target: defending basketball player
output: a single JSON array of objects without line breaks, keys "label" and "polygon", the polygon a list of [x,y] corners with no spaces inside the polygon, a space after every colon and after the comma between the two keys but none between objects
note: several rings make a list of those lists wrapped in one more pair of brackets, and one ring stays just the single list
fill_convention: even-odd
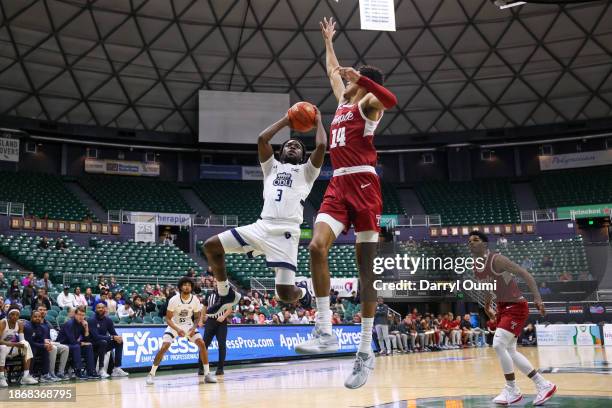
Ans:
[{"label": "defending basketball player", "polygon": [[530,273],[499,253],[492,253],[488,248],[488,239],[486,235],[478,231],[472,231],[469,237],[469,247],[473,256],[486,259],[484,269],[474,269],[475,279],[496,281],[496,289],[494,294],[496,299],[497,310],[493,310],[492,303],[492,295],[488,295],[485,304],[485,311],[490,319],[497,321],[497,327],[493,341],[493,347],[497,354],[506,380],[506,386],[498,396],[493,399],[496,404],[507,405],[515,403],[522,400],[523,396],[515,381],[514,365],[535,383],[537,394],[534,400],[533,405],[542,405],[551,398],[557,389],[556,385],[546,380],[532,365],[527,358],[517,351],[517,339],[524,327],[528,318],[529,312],[527,301],[522,295],[517,283],[515,276],[520,277],[528,286],[534,297],[534,302],[543,317],[545,313],[545,309],[535,281]]},{"label": "defending basketball player", "polygon": [[333,177],[327,189],[315,223],[312,240],[309,247],[311,259],[311,270],[318,312],[312,339],[296,347],[297,352],[307,354],[334,352],[338,350],[338,340],[332,332],[329,294],[330,290],[330,276],[328,262],[329,250],[340,233],[345,232],[353,225],[356,233],[356,258],[359,271],[362,321],[361,332],[361,341],[352,372],[344,383],[347,388],[357,388],[363,386],[375,364],[371,346],[373,320],[376,307],[376,292],[373,286],[373,260],[376,254],[382,205],[381,186],[376,171],[377,153],[373,143],[374,133],[385,111],[397,104],[397,97],[383,86],[384,75],[378,68],[364,65],[357,70],[340,66],[334,52],[333,41],[336,24],[331,18],[320,23],[326,49],[326,65],[333,92],[339,104],[332,122],[329,149],[333,170]]},{"label": "defending basketball player", "polygon": [[303,221],[303,207],[323,164],[326,147],[326,135],[319,110],[313,107],[316,111],[314,120],[317,126],[316,137],[316,147],[308,160],[304,144],[300,140],[291,138],[282,144],[278,160],[275,159],[270,140],[283,128],[290,125],[290,118],[286,115],[263,131],[258,137],[258,154],[264,177],[264,206],[259,220],[252,224],[231,229],[208,239],[204,245],[204,250],[215,277],[220,298],[218,303],[208,308],[207,316],[216,318],[239,302],[241,295],[230,288],[225,266],[224,253],[244,253],[250,256],[265,255],[267,266],[275,269],[275,289],[280,300],[287,303],[292,303],[298,300],[305,306],[310,307],[311,297],[305,283],[296,286],[295,282],[300,234],[300,225]]},{"label": "defending basketball player", "polygon": [[[203,365],[204,379],[205,383],[216,383],[217,379],[210,371],[208,360],[208,354],[207,349],[201,335],[197,329],[203,326],[202,305],[198,298],[192,294],[195,284],[191,278],[184,277],[179,280],[178,285],[179,292],[169,300],[166,315],[166,319],[168,326],[164,332],[162,345],[156,355],[151,369],[146,381],[146,385],[153,385],[156,372],[165,354],[175,339],[181,337],[187,337],[190,342],[194,343],[198,346],[200,358]],[[194,324],[194,317],[197,323],[198,324]]]}]

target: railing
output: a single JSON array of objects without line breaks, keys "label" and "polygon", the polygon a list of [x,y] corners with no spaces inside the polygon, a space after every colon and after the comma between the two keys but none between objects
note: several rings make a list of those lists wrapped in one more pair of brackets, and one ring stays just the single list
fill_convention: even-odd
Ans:
[{"label": "railing", "polygon": [[418,227],[423,226],[427,227],[432,226],[438,226],[442,225],[441,216],[437,214],[431,215],[422,215],[402,216],[398,216],[397,227]]},{"label": "railing", "polygon": [[223,227],[233,227],[238,226],[238,216],[234,215],[211,215],[207,217],[197,216],[196,215],[193,221],[193,226],[197,226],[216,227],[214,226]]},{"label": "railing", "polygon": [[533,210],[521,211],[520,215],[522,223],[547,222],[559,220],[568,220],[571,218],[565,217],[559,217],[556,209],[552,208],[550,209],[543,209]]},{"label": "railing", "polygon": [[250,278],[250,282],[251,290],[259,292],[262,296],[269,292],[275,292],[275,278]]},{"label": "railing", "polygon": [[11,202],[0,201],[0,215],[4,215],[17,216],[23,217],[25,213],[25,207],[23,203],[19,203]]},{"label": "railing", "polygon": [[[131,284],[140,284],[165,285],[169,284],[175,286],[180,278],[175,276],[175,277],[145,275],[129,275],[127,276],[114,276],[118,284],[130,285]],[[73,279],[90,279],[94,278],[96,279],[101,275],[95,274],[87,274],[65,273],[63,275],[63,285],[70,286],[70,284]],[[110,279],[110,275],[102,275],[108,282]]]}]

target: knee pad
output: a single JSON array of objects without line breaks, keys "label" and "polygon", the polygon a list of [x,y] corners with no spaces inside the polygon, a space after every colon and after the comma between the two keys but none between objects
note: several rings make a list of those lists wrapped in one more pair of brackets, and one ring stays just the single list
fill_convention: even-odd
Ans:
[{"label": "knee pad", "polygon": [[295,275],[296,275],[295,271],[286,268],[276,267],[275,270],[275,285],[295,285]]},{"label": "knee pad", "polygon": [[496,351],[499,350],[509,350],[512,343],[514,343],[515,338],[513,334],[503,329],[497,329],[495,335],[493,339],[493,347]]}]

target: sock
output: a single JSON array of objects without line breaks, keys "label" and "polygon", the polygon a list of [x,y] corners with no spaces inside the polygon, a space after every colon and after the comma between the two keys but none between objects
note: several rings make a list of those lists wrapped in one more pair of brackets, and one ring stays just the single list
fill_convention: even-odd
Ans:
[{"label": "sock", "polygon": [[531,377],[531,380],[534,381],[535,384],[542,387],[543,386],[547,385],[548,382],[547,381],[541,374],[537,373],[535,375]]},{"label": "sock", "polygon": [[4,371],[2,372],[0,372],[0,379],[6,378],[5,377],[5,375]]},{"label": "sock", "polygon": [[151,367],[150,374],[150,375],[155,376],[158,366],[154,365]]},{"label": "sock", "polygon": [[359,345],[358,352],[361,352],[370,354],[371,352],[372,333],[374,318],[362,318],[361,329],[361,340]]},{"label": "sock", "polygon": [[323,333],[327,334],[331,334],[332,330],[332,326],[331,321],[332,314],[330,308],[330,300],[328,295],[323,297],[316,297],[317,314],[315,323],[317,328]]},{"label": "sock", "polygon": [[511,388],[514,389],[516,388],[516,381],[514,380],[506,380],[507,385]]},{"label": "sock", "polygon": [[23,372],[23,376],[26,377],[28,377],[30,375],[30,371],[28,370],[24,370]]},{"label": "sock", "polygon": [[210,371],[209,366],[209,364],[203,364],[203,369],[204,375],[208,375]]},{"label": "sock", "polygon": [[299,288],[301,292],[301,294],[300,299],[304,298],[306,296],[307,292],[305,288]]},{"label": "sock", "polygon": [[217,287],[219,295],[220,296],[224,296],[228,295],[230,287],[228,280],[224,280],[226,281],[218,281],[217,283]]}]

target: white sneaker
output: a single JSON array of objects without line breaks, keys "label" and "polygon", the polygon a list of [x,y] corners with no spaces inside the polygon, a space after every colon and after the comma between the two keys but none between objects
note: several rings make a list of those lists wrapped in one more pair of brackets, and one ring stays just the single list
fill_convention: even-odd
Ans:
[{"label": "white sneaker", "polygon": [[147,377],[146,381],[146,385],[153,385],[154,383],[154,376],[150,374]]},{"label": "white sneaker", "polygon": [[30,375],[26,376],[23,376],[20,382],[21,385],[33,385],[38,384],[38,382],[35,378]]},{"label": "white sneaker", "polygon": [[111,375],[111,377],[125,377],[129,376],[129,373],[126,372],[119,367],[115,367],[112,372]]},{"label": "white sneaker", "polygon": [[515,387],[513,388],[507,385],[506,385],[500,394],[492,400],[495,404],[504,405],[508,405],[513,404],[523,399],[523,397],[519,388]]},{"label": "white sneaker", "polygon": [[207,383],[217,383],[217,379],[215,375],[214,374],[209,372],[204,378],[204,382]]},{"label": "white sneaker", "polygon": [[98,372],[98,373],[102,379],[105,379],[110,377],[106,370],[102,369],[101,368]]},{"label": "white sneaker", "polygon": [[336,335],[332,333],[330,334],[321,333],[316,327],[312,331],[312,338],[295,346],[295,352],[298,354],[309,354],[332,353],[337,352],[339,348],[339,343]]},{"label": "white sneaker", "polygon": [[0,378],[0,387],[8,387],[8,384],[5,377],[1,377],[3,378]]},{"label": "white sneaker", "polygon": [[373,353],[368,353],[358,352],[354,364],[353,369],[351,373],[347,378],[344,383],[345,387],[351,389],[355,389],[360,387],[364,385],[367,381],[368,377],[370,373],[374,368],[375,362],[375,357]]},{"label": "white sneaker", "polygon": [[556,385],[550,382],[546,382],[548,383],[544,386],[540,387],[536,387],[537,389],[537,394],[533,402],[533,405],[538,406],[543,405],[547,401],[554,395],[557,390]]}]

